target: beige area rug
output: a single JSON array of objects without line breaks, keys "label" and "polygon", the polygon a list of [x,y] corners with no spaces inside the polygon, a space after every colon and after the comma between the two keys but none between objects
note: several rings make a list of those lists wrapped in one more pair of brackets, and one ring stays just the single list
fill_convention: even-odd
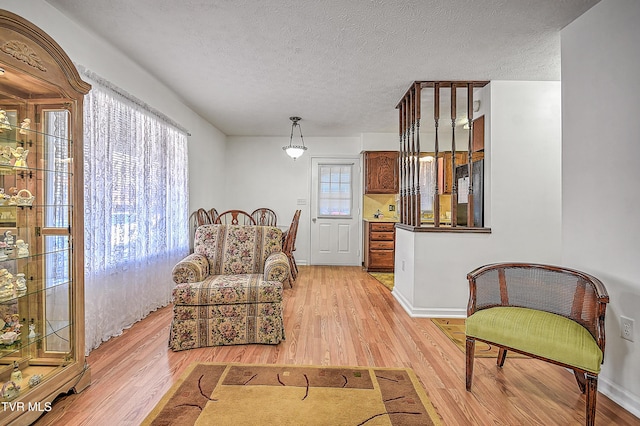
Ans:
[{"label": "beige area rug", "polygon": [[[464,353],[466,353],[466,343],[465,320],[464,318],[455,318],[451,319],[443,318],[432,318],[432,320],[445,334],[449,339],[453,341],[460,350]],[[493,357],[497,358],[499,348],[480,341],[476,341],[474,354],[475,358],[488,358]],[[526,356],[512,351],[507,351],[507,358],[527,358]]]},{"label": "beige area rug", "polygon": [[183,375],[166,394],[144,421],[142,425],[323,425],[442,425],[441,420],[412,370],[404,368],[346,367],[276,365],[258,365],[207,363],[194,363],[188,367]]},{"label": "beige area rug", "polygon": [[391,291],[393,290],[394,286],[394,273],[374,272],[370,272],[368,273],[372,276],[386,287]]}]

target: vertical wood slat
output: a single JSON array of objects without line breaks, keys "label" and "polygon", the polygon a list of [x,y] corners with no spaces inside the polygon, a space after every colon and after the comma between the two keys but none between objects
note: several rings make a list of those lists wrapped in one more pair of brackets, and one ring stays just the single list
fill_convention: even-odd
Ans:
[{"label": "vertical wood slat", "polygon": [[440,87],[439,83],[435,83],[434,88],[434,107],[435,143],[434,147],[435,165],[435,172],[436,180],[433,207],[434,227],[440,227],[440,199],[439,194],[440,190],[438,182],[439,170],[439,163],[438,159],[439,153],[439,135],[438,131],[439,127],[440,103]]},{"label": "vertical wood slat", "polygon": [[407,115],[408,102],[406,96],[403,102],[403,130],[404,128],[403,137],[403,160],[404,178],[403,185],[404,189],[403,198],[404,219],[403,223],[409,224],[409,217],[410,213],[409,206],[408,191],[409,173],[407,161],[408,159],[408,138]]},{"label": "vertical wood slat", "polygon": [[509,299],[507,285],[506,281],[505,270],[503,269],[499,269],[498,271],[499,279],[500,297],[502,306],[503,305],[508,305],[509,303]]},{"label": "vertical wood slat", "polygon": [[451,158],[451,178],[452,183],[451,200],[451,227],[457,227],[457,194],[458,196],[457,180],[455,176],[456,161],[455,160],[456,156],[455,127],[457,110],[456,99],[456,87],[453,83],[451,86],[451,124],[452,128],[451,145],[451,149],[452,153]]},{"label": "vertical wood slat", "polygon": [[[469,175],[469,183],[466,214],[467,218],[466,227],[475,227],[475,222],[473,214],[475,201],[473,194],[474,183],[473,178],[473,90],[475,86],[482,87],[488,83],[479,81],[416,81],[410,87],[396,107],[399,111],[399,132],[400,154],[398,160],[400,172],[400,223],[421,227],[420,158],[421,149],[420,132],[421,108],[421,89],[426,88],[433,88],[434,102],[435,152],[435,173],[436,177],[433,204],[434,227],[440,227],[440,193],[443,189],[438,181],[438,177],[442,178],[442,167],[451,169],[451,176],[445,176],[451,178],[451,227],[458,227],[458,197],[460,189],[455,174],[456,163],[461,161],[468,163]],[[450,163],[439,162],[440,151],[439,142],[440,94],[441,87],[451,87],[451,126],[452,130]],[[455,130],[457,114],[457,88],[467,88],[467,109],[466,113],[469,130],[468,150],[466,158],[457,158]]]},{"label": "vertical wood slat", "polygon": [[400,223],[405,223],[404,218],[405,210],[403,204],[403,188],[404,172],[402,167],[403,161],[402,162],[403,148],[403,124],[402,120],[403,108],[402,101],[398,106],[399,113],[398,115],[399,137],[399,153],[398,157],[399,187],[399,199],[400,219]]},{"label": "vertical wood slat", "polygon": [[406,174],[407,176],[405,156],[406,151],[405,147],[406,133],[405,123],[406,105],[406,97],[401,101],[400,116],[401,140],[400,156],[401,178],[400,186],[401,186],[400,198],[401,196],[401,216],[403,225],[407,223],[407,214],[408,212],[406,200]]},{"label": "vertical wood slat", "polygon": [[410,88],[407,93],[407,107],[406,124],[408,132],[407,149],[407,158],[408,180],[407,184],[408,214],[408,225],[415,225],[413,222],[413,211],[415,207],[413,203],[413,165],[411,159],[412,153],[413,125],[412,121],[413,109],[413,102],[412,91]]},{"label": "vertical wood slat", "polygon": [[411,226],[416,226],[415,213],[417,207],[415,201],[416,201],[415,184],[416,179],[415,156],[415,97],[413,87],[409,91],[409,112],[408,116],[409,120],[410,135],[409,160],[410,180],[409,184],[410,202],[410,216],[409,221]]},{"label": "vertical wood slat", "polygon": [[467,212],[467,227],[474,227],[474,209],[473,180],[473,163],[472,159],[473,149],[473,86],[471,83],[467,83],[467,120],[469,129],[468,130],[468,183],[469,181],[468,189]]},{"label": "vertical wood slat", "polygon": [[417,226],[421,226],[421,198],[419,177],[420,175],[420,130],[421,96],[421,89],[420,84],[416,83],[414,84],[415,100],[415,110],[416,144],[416,162],[418,173],[418,177],[416,180],[416,201],[417,209],[415,210]]}]

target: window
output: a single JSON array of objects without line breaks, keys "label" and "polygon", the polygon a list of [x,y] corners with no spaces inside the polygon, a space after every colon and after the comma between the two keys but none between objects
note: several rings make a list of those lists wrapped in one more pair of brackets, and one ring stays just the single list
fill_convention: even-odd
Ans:
[{"label": "window", "polygon": [[318,167],[319,180],[318,211],[318,217],[352,217],[352,172],[353,164],[320,164]]},{"label": "window", "polygon": [[189,250],[188,217],[188,179],[187,134],[164,117],[129,95],[123,93],[95,75],[86,72],[85,77],[92,83],[92,89],[86,97],[84,110],[85,266],[86,348],[90,350],[154,310],[169,303],[172,289],[171,269]]}]

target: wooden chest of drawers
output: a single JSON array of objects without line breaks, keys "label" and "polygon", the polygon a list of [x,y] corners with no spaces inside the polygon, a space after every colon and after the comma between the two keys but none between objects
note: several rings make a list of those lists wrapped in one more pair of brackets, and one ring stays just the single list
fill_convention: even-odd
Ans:
[{"label": "wooden chest of drawers", "polygon": [[394,270],[395,226],[394,222],[374,222],[364,221],[364,266],[367,271],[380,271],[391,272]]}]

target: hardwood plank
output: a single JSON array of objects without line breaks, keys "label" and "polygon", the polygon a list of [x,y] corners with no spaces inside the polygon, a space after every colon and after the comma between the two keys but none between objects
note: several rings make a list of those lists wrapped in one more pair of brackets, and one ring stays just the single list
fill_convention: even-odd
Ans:
[{"label": "hardwood plank", "polygon": [[[62,396],[56,400],[51,411],[40,418],[35,425],[138,425],[191,362],[199,361],[253,363],[348,365],[413,368],[445,423],[453,425],[539,424],[583,425],[585,416],[584,396],[579,392],[573,374],[559,367],[533,359],[507,359],[504,368],[498,368],[494,359],[476,359],[472,392],[465,392],[465,356],[428,318],[410,318],[385,286],[357,267],[299,266],[300,272],[293,289],[286,287],[284,308],[286,340],[277,346],[261,345],[227,346],[172,352],[167,345],[172,311],[170,306],[160,309],[92,352],[87,358],[92,370],[92,384],[82,393]],[[640,425],[640,420],[600,393],[597,402],[596,425]]]}]

